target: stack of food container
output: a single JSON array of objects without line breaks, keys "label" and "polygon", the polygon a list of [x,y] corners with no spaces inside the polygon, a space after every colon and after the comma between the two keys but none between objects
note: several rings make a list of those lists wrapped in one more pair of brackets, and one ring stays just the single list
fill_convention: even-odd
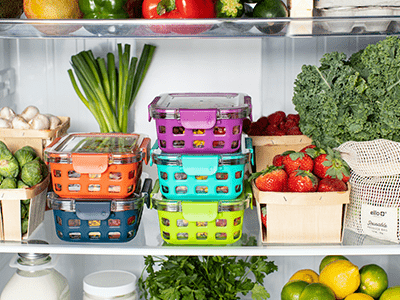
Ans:
[{"label": "stack of food container", "polygon": [[251,97],[240,93],[176,93],[172,94],[163,94],[155,98],[149,105],[149,122],[153,117],[156,122],[157,140],[151,151],[150,164],[156,163],[159,176],[151,197],[151,204],[158,212],[161,235],[166,243],[177,244],[232,244],[241,238],[242,232],[244,210],[248,207],[252,189],[245,189],[244,180],[246,165],[252,158],[252,147],[250,139],[245,140],[242,134],[243,120],[251,115]]},{"label": "stack of food container", "polygon": [[48,194],[48,205],[53,211],[57,236],[64,241],[89,242],[126,242],[132,240],[136,235],[139,226],[144,204],[148,199],[151,186],[151,179],[146,179],[141,190],[142,162],[148,163],[150,144],[150,139],[142,134],[108,133],[79,133],[69,134],[56,140],[45,149],[45,158],[50,167],[53,191]]}]

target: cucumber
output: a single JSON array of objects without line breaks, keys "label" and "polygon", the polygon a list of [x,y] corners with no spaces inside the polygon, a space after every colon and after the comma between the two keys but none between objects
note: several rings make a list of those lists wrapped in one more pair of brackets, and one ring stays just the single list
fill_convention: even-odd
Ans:
[{"label": "cucumber", "polygon": [[[255,18],[269,19],[270,18],[284,18],[290,16],[287,8],[283,1],[279,0],[262,0],[256,4],[253,10],[252,17]],[[274,34],[280,32],[287,24],[287,22],[280,22],[278,23],[270,23],[267,25],[256,25],[257,29],[264,33],[269,34]]]}]

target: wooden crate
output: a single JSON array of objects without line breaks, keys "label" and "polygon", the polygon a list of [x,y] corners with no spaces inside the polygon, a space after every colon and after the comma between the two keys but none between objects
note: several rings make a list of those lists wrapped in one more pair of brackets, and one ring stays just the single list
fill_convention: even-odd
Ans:
[{"label": "wooden crate", "polygon": [[0,129],[0,141],[3,141],[7,146],[13,153],[24,146],[30,146],[35,149],[36,153],[43,159],[44,152],[44,148],[50,144],[55,138],[65,135],[67,131],[70,126],[70,117],[58,117],[63,122],[57,128],[50,130],[15,129],[3,128]]},{"label": "wooden crate", "polygon": [[269,165],[272,165],[273,157],[278,154],[280,154],[288,150],[292,150],[297,151],[301,150],[302,148],[311,144],[312,140],[308,137],[304,135],[288,135],[286,136],[251,136],[254,149],[255,160],[256,172],[260,171],[264,169]]},{"label": "wooden crate", "polygon": [[[42,182],[30,188],[22,189],[0,189],[0,202],[1,206],[0,215],[0,240],[13,241],[19,241],[28,238],[32,233],[43,221],[46,205],[46,199],[50,178],[49,174]],[[30,198],[29,223],[27,233],[22,236],[21,231],[21,200],[25,200]]]},{"label": "wooden crate", "polygon": [[[319,192],[307,193],[273,192],[260,192],[253,182],[252,187],[256,203],[260,229],[260,237],[263,243],[294,243],[298,244],[305,243],[338,243],[342,242],[343,225],[346,208],[346,206],[350,201],[350,188],[345,192]],[[267,226],[265,227],[261,221],[261,209],[264,205],[267,209]]]}]

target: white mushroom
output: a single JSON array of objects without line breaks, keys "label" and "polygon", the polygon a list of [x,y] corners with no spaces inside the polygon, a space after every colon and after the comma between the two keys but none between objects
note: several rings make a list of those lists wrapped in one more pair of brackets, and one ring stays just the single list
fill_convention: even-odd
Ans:
[{"label": "white mushroom", "polygon": [[3,107],[0,111],[0,118],[8,120],[12,120],[15,116],[16,114],[11,108],[7,107]]},{"label": "white mushroom", "polygon": [[60,124],[61,126],[62,121],[56,116],[49,114],[45,114],[45,116],[47,116],[49,118],[50,122],[50,128],[51,130],[57,128]]},{"label": "white mushroom", "polygon": [[0,118],[0,128],[12,128],[12,124],[11,121],[10,121],[6,119]]},{"label": "white mushroom", "polygon": [[29,129],[30,127],[28,123],[22,116],[18,115],[17,115],[13,118],[12,123],[12,125],[14,129]]},{"label": "white mushroom", "polygon": [[38,130],[42,130],[49,129],[50,127],[50,121],[48,117],[42,114],[37,114],[34,118],[29,121],[30,128],[33,129]]},{"label": "white mushroom", "polygon": [[28,122],[34,118],[38,113],[39,115],[39,109],[37,107],[33,106],[29,106],[24,109],[24,110],[21,114],[22,117]]}]

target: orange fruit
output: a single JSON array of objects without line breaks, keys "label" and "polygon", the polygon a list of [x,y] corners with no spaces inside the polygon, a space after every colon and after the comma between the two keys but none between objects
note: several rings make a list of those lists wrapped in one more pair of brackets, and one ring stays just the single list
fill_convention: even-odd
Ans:
[{"label": "orange fruit", "polygon": [[359,270],[361,278],[361,282],[359,287],[358,292],[366,294],[374,298],[379,298],[383,291],[387,289],[388,285],[388,278],[387,274],[384,269],[379,266],[375,264],[370,264],[364,266]]},{"label": "orange fruit", "polygon": [[385,290],[381,295],[379,299],[380,300],[400,300],[400,286],[394,286]]},{"label": "orange fruit", "polygon": [[306,282],[301,280],[293,280],[295,281],[290,281],[286,283],[282,289],[281,294],[281,300],[298,300],[300,296],[300,295],[304,289],[309,283]]},{"label": "orange fruit", "polygon": [[324,267],[328,264],[334,261],[342,259],[347,260],[348,260],[345,256],[339,255],[330,255],[326,256],[321,260],[319,268],[319,272],[321,272]]},{"label": "orange fruit", "polygon": [[319,282],[325,284],[332,289],[335,294],[336,298],[342,299],[351,294],[355,292],[358,288],[360,284],[360,275],[358,267],[349,261],[347,260],[337,260],[332,262],[325,266],[319,276]]},{"label": "orange fruit", "polygon": [[318,274],[314,271],[310,269],[301,269],[293,274],[290,278],[289,281],[296,280],[302,280],[306,282],[311,283],[318,282]]},{"label": "orange fruit", "polygon": [[308,285],[303,289],[303,290],[299,298],[299,300],[336,300],[335,295],[331,289],[327,286],[325,284],[319,283],[313,283]]}]

